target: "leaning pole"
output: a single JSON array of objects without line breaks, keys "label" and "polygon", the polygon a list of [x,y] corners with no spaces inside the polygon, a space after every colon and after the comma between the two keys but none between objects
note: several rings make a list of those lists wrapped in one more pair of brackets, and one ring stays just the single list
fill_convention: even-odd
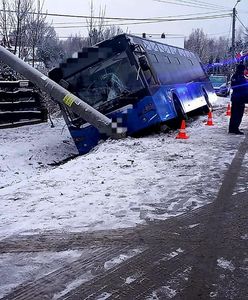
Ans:
[{"label": "leaning pole", "polygon": [[96,110],[81,99],[77,97],[69,92],[64,88],[22,60],[6,49],[2,46],[0,46],[0,60],[1,60],[12,68],[12,69],[21,74],[27,79],[37,86],[43,91],[49,95],[57,102],[65,106],[73,112],[83,119],[88,122],[96,128],[102,133],[108,136],[112,136],[112,123],[110,119]]}]

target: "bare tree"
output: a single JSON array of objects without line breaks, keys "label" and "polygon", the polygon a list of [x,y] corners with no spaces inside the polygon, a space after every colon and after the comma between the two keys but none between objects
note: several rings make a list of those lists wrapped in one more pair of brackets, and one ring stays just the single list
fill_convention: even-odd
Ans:
[{"label": "bare tree", "polygon": [[91,0],[90,7],[90,18],[86,20],[86,21],[88,25],[88,32],[89,40],[89,44],[92,45],[92,38],[91,38],[94,27],[95,29],[96,23],[94,17],[94,5],[92,0]]},{"label": "bare tree", "polygon": [[209,59],[209,50],[208,43],[209,41],[207,36],[203,31],[203,30],[198,28],[191,33],[188,39],[188,40],[185,41],[185,48],[190,50],[198,54],[200,58],[203,63],[207,63]]},{"label": "bare tree", "polygon": [[2,42],[3,46],[8,47],[10,47],[10,30],[11,32],[10,23],[9,4],[6,0],[2,0],[1,3],[1,8],[2,8],[0,12],[0,33],[2,36]]},{"label": "bare tree", "polygon": [[107,39],[115,35],[119,34],[123,32],[121,28],[118,26],[112,25],[108,25],[105,18],[106,10],[106,5],[103,9],[100,5],[99,10],[98,16],[99,17],[95,18],[95,13],[94,4],[93,0],[91,0],[90,9],[90,17],[87,21],[88,27],[88,44],[91,46],[105,39]]},{"label": "bare tree", "polygon": [[11,30],[11,36],[13,37],[14,43],[14,54],[16,54],[18,49],[18,56],[21,57],[24,55],[23,50],[25,47],[25,29],[27,25],[28,16],[31,10],[33,2],[32,0],[13,0],[9,5],[9,15]]},{"label": "bare tree", "polygon": [[42,43],[42,39],[46,36],[49,30],[49,28],[46,24],[46,16],[42,14],[42,12],[44,4],[44,1],[38,0],[37,1],[35,6],[33,2],[32,4],[31,11],[29,14],[26,30],[27,35],[26,33],[27,43],[30,50],[31,48],[31,54],[32,66],[34,66],[36,57],[36,52],[38,45]]},{"label": "bare tree", "polygon": [[[231,64],[230,60],[232,51],[231,47],[230,38],[220,37],[216,39],[210,38],[200,29],[196,29],[191,33],[189,37],[185,42],[185,48],[186,48],[198,54],[200,57],[203,63],[207,64],[207,63],[211,64],[220,62],[224,64]],[[237,32],[236,37],[235,47],[236,53],[244,51],[247,51],[248,47],[248,31],[242,28],[238,28]],[[230,65],[223,68],[227,70],[233,67]]]},{"label": "bare tree", "polygon": [[45,68],[49,69],[57,64],[63,58],[64,54],[64,52],[62,46],[57,37],[55,30],[52,26],[45,24],[45,30],[44,28],[45,33],[37,45],[37,48],[35,53],[35,57],[36,59],[44,64]]},{"label": "bare tree", "polygon": [[108,39],[112,37],[120,34],[124,32],[123,31],[120,27],[115,25],[111,25],[111,26],[106,27],[103,32],[103,39]]},{"label": "bare tree", "polygon": [[65,40],[61,41],[60,44],[63,49],[65,58],[72,57],[74,53],[81,51],[83,47],[87,47],[88,45],[88,40],[78,35],[71,35],[70,37]]},{"label": "bare tree", "polygon": [[103,38],[104,34],[103,35],[105,24],[105,19],[106,7],[102,8],[100,5],[98,17],[96,20],[95,15],[94,4],[93,0],[91,0],[90,7],[90,17],[91,18],[87,19],[88,29],[88,44],[91,46],[99,42],[104,39]]}]

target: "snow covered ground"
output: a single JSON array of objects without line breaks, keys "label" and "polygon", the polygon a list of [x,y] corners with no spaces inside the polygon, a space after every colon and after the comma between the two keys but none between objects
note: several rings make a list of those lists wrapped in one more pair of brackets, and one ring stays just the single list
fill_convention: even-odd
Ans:
[{"label": "snow covered ground", "polygon": [[[206,116],[202,116],[192,122],[188,122],[187,133],[191,137],[187,140],[181,140],[175,139],[177,132],[163,133],[140,138],[129,138],[117,141],[109,140],[99,145],[89,154],[76,158],[56,167],[51,164],[75,155],[77,151],[62,120],[57,120],[55,128],[51,128],[49,123],[10,129],[0,130],[0,197],[1,201],[0,212],[0,239],[15,234],[34,234],[48,230],[79,231],[92,231],[102,229],[109,229],[130,227],[155,219],[163,219],[183,213],[209,203],[214,200],[224,174],[232,160],[242,136],[227,135],[228,117],[224,115],[228,100],[224,98],[219,98],[214,115],[215,126],[205,126]],[[245,115],[242,126],[247,127],[248,119]]]},{"label": "snow covered ground", "polygon": [[25,126],[17,128],[0,130],[0,189],[7,186],[39,174],[51,168],[50,164],[53,164],[76,154],[77,154],[77,150],[71,140],[71,138],[64,121],[62,119],[58,119],[53,121],[55,122],[55,127],[51,128],[50,123],[45,123],[37,125]]}]

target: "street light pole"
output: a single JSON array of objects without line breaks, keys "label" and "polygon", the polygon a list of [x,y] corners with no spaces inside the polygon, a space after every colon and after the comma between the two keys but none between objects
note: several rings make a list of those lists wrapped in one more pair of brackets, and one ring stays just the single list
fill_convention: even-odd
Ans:
[{"label": "street light pole", "polygon": [[242,0],[237,0],[237,1],[234,7],[233,6],[232,18],[233,16],[232,29],[232,58],[234,62],[235,56],[235,32],[236,28],[235,30],[236,20],[236,8],[237,4]]}]

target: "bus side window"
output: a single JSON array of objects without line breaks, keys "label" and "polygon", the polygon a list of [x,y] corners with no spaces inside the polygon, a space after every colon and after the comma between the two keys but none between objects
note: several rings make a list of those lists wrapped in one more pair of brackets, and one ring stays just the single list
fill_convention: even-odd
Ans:
[{"label": "bus side window", "polygon": [[169,57],[165,55],[163,56],[164,58],[164,62],[167,63],[171,63],[171,61]]},{"label": "bus side window", "polygon": [[149,85],[153,85],[156,84],[155,80],[153,75],[148,61],[146,56],[144,55],[143,55],[138,58],[140,66],[140,68],[141,68],[143,72],[147,82]]},{"label": "bus side window", "polygon": [[194,65],[193,61],[190,59],[188,59],[192,66],[193,65]]},{"label": "bus side window", "polygon": [[139,62],[139,64],[142,70],[145,71],[149,70],[150,68],[150,66],[146,56],[144,55],[143,55],[138,58]]},{"label": "bus side window", "polygon": [[143,72],[145,76],[146,80],[149,85],[155,85],[156,83],[153,75],[150,69],[149,69],[145,71],[143,71]]},{"label": "bus side window", "polygon": [[181,64],[180,60],[176,57],[175,56],[175,60],[177,64]]},{"label": "bus side window", "polygon": [[150,58],[152,63],[158,63],[159,61],[158,56],[157,58],[156,54],[149,54]]}]

